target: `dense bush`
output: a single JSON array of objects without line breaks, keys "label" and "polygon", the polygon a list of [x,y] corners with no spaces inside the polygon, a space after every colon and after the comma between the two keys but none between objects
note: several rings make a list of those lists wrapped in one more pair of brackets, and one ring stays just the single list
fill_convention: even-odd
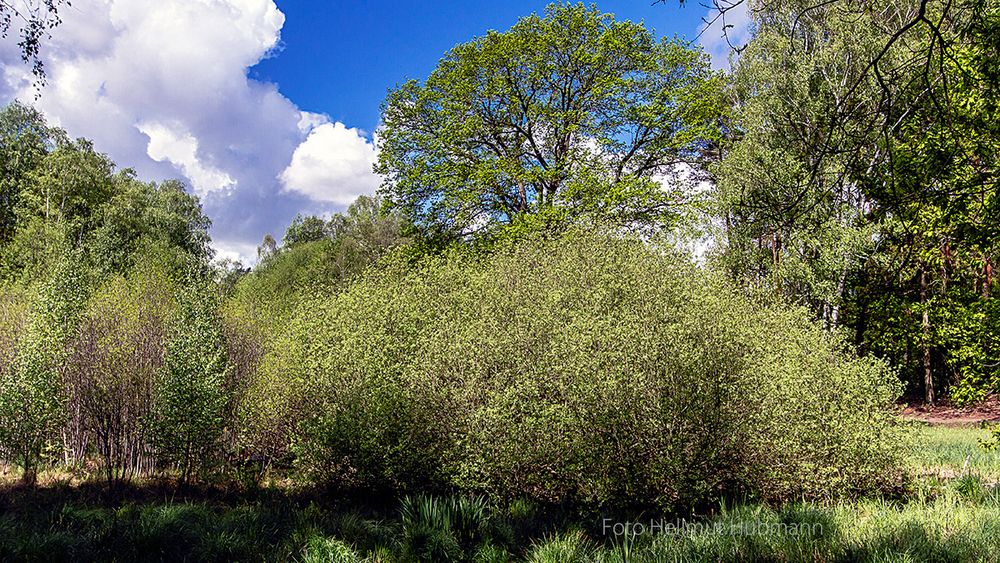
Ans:
[{"label": "dense bush", "polygon": [[99,456],[104,474],[109,483],[130,478],[156,464],[150,441],[149,423],[154,401],[154,383],[163,363],[165,332],[174,307],[174,287],[164,266],[148,256],[126,275],[112,275],[92,295],[83,313],[79,329],[69,344],[71,353],[62,369],[69,421],[64,437],[64,445],[73,461],[84,461],[93,452]]},{"label": "dense bush", "polygon": [[0,375],[0,449],[4,459],[10,460],[23,469],[23,481],[33,484],[41,465],[59,449],[59,433],[66,417],[60,374],[68,353],[66,344],[76,327],[81,310],[87,298],[88,282],[78,254],[71,254],[57,264],[51,277],[38,287],[22,329],[16,337],[16,351],[9,366]]},{"label": "dense bush", "polygon": [[166,339],[163,364],[154,384],[153,441],[161,460],[174,464],[180,471],[182,480],[186,481],[219,457],[225,426],[226,393],[225,384],[229,370],[228,356],[218,316],[218,305],[211,289],[204,282],[193,280],[179,292],[177,310]]},{"label": "dense bush", "polygon": [[747,493],[769,498],[820,497],[874,490],[893,484],[901,435],[889,408],[898,391],[893,377],[881,364],[853,359],[837,340],[806,320],[805,314],[744,297],[678,256],[637,241],[578,232],[547,240],[538,239],[480,258],[457,255],[429,260],[417,269],[389,264],[334,296],[300,304],[290,329],[266,359],[244,405],[245,438],[263,454],[296,459],[301,469],[323,484],[396,490],[458,487],[502,497],[525,496],[549,502],[612,504],[654,503],[666,508],[700,503],[727,493]]}]

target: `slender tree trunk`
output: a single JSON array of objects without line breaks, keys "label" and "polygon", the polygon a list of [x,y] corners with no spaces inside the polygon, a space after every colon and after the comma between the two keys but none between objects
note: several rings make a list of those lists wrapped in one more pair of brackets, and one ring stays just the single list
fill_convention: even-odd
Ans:
[{"label": "slender tree trunk", "polygon": [[[868,314],[867,302],[860,291],[857,293],[856,308],[856,316],[854,324],[854,335],[855,345],[857,346],[859,353],[864,354],[867,350],[864,339],[865,332],[867,328]],[[904,365],[906,365],[904,360]]]},{"label": "slender tree trunk", "polygon": [[777,273],[779,265],[780,247],[780,239],[777,231],[772,231],[772,243],[771,247],[772,253],[772,262],[773,268],[775,273]]},{"label": "slender tree trunk", "polygon": [[836,329],[839,325],[840,319],[840,311],[841,305],[844,301],[844,297],[846,289],[846,283],[851,262],[850,257],[845,255],[844,260],[844,264],[840,275],[838,281],[836,297],[836,301],[831,306],[831,310],[830,321],[832,328]]},{"label": "slender tree trunk", "polygon": [[34,461],[30,451],[23,454],[23,473],[21,479],[21,483],[26,486],[33,487],[37,484],[38,466]]},{"label": "slender tree trunk", "polygon": [[779,269],[780,265],[781,239],[777,231],[776,230],[772,232],[772,243],[771,247],[772,253],[772,264],[773,269],[772,274],[775,294],[780,296],[782,291],[781,277]]},{"label": "slender tree trunk", "polygon": [[990,296],[990,287],[992,283],[993,271],[992,265],[990,259],[987,257],[985,257],[984,262],[984,281],[982,290],[982,294],[984,298],[988,299]]},{"label": "slender tree trunk", "polygon": [[949,274],[952,258],[952,254],[949,242],[946,239],[942,246],[941,287],[941,294],[945,295],[947,292],[949,280]]},{"label": "slender tree trunk", "polygon": [[931,358],[930,339],[930,331],[929,308],[927,304],[927,287],[928,285],[926,272],[922,270],[920,278],[920,300],[922,307],[922,345],[925,392],[925,401],[932,406],[935,402],[934,384]]}]

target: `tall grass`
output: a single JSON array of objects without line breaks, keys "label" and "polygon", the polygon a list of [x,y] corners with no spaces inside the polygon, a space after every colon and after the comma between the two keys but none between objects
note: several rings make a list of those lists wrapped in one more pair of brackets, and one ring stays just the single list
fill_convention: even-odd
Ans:
[{"label": "tall grass", "polygon": [[942,487],[937,496],[903,502],[871,499],[830,504],[794,503],[778,508],[755,504],[721,508],[712,516],[688,519],[689,526],[670,533],[631,535],[601,534],[600,518],[565,522],[553,517],[523,538],[510,533],[519,518],[511,506],[471,506],[463,499],[425,497],[404,502],[399,508],[380,514],[354,509],[296,503],[286,499],[228,504],[210,500],[170,502],[126,503],[115,506],[68,497],[57,502],[13,504],[7,499],[0,514],[0,561],[336,561],[407,562],[522,561],[539,562],[790,561],[993,561],[1000,550],[1000,498],[995,489],[986,488],[971,496],[956,480]]},{"label": "tall grass", "polygon": [[910,453],[911,463],[920,472],[926,475],[937,475],[941,477],[952,477],[967,473],[973,473],[987,480],[997,482],[1000,478],[1000,449],[988,450],[980,446],[981,442],[990,439],[990,430],[979,427],[957,427],[920,425],[917,430],[917,436]]}]

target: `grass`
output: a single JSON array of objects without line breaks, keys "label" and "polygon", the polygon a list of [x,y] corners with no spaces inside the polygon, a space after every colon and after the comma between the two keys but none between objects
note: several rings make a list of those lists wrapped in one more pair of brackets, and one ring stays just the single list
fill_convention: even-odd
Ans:
[{"label": "grass", "polygon": [[924,476],[935,475],[946,477],[953,477],[970,472],[990,481],[1000,481],[1000,449],[988,451],[979,446],[980,442],[989,439],[991,433],[988,429],[976,427],[922,426],[917,427],[917,434],[912,453],[912,460],[919,474]]},{"label": "grass", "polygon": [[280,487],[242,494],[215,488],[178,493],[174,488],[150,486],[108,494],[95,485],[77,486],[57,484],[35,490],[7,487],[0,495],[0,560],[147,561],[199,560],[210,561],[394,562],[399,561],[559,562],[764,561],[992,561],[1000,551],[1000,493],[994,484],[1000,472],[1000,457],[977,446],[988,433],[980,428],[918,428],[912,459],[917,480],[906,499],[873,499],[827,504],[796,502],[778,508],[755,504],[722,506],[710,516],[663,520],[648,515],[634,518],[627,534],[621,519],[603,520],[599,514],[578,515],[553,512],[519,500],[499,507],[482,499],[417,497],[385,505],[293,493]]}]

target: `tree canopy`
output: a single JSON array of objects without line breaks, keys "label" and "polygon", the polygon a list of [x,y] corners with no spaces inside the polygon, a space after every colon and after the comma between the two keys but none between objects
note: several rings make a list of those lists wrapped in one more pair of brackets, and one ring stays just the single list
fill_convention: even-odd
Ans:
[{"label": "tree canopy", "polygon": [[659,40],[643,25],[621,20],[582,5],[550,5],[543,16],[525,16],[506,32],[493,32],[449,51],[425,81],[411,80],[390,93],[383,107],[383,126],[377,137],[380,157],[375,169],[386,177],[380,191],[390,205],[401,210],[422,232],[463,236],[483,232],[536,214],[551,220],[593,214],[622,225],[664,225],[685,201],[678,182],[665,189],[659,180],[674,175],[683,165],[698,167],[714,149],[719,130],[721,78],[710,70],[706,55],[678,40]]},{"label": "tree canopy", "polygon": [[16,101],[0,110],[0,271],[0,278],[29,278],[45,271],[70,249],[76,249],[106,273],[126,271],[151,246],[160,246],[174,252],[178,264],[190,261],[206,266],[212,254],[208,232],[211,223],[196,197],[188,194],[183,184],[173,180],[160,183],[140,181],[131,169],[119,169],[107,156],[96,151],[87,139],[72,140],[63,130],[49,126],[37,110]]},{"label": "tree canopy", "polygon": [[902,368],[903,378],[930,403],[945,389],[957,400],[978,400],[997,386],[999,318],[990,294],[997,257],[995,216],[997,211],[997,156],[1000,152],[997,46],[1000,42],[1000,5],[986,2],[956,13],[950,5],[913,1],[879,8],[838,1],[804,11],[801,3],[761,2],[754,14],[755,35],[738,58],[732,81],[733,126],[724,147],[725,157],[715,170],[725,266],[744,284],[769,287],[777,294],[808,306],[830,327],[849,330],[861,352],[881,355]]}]

